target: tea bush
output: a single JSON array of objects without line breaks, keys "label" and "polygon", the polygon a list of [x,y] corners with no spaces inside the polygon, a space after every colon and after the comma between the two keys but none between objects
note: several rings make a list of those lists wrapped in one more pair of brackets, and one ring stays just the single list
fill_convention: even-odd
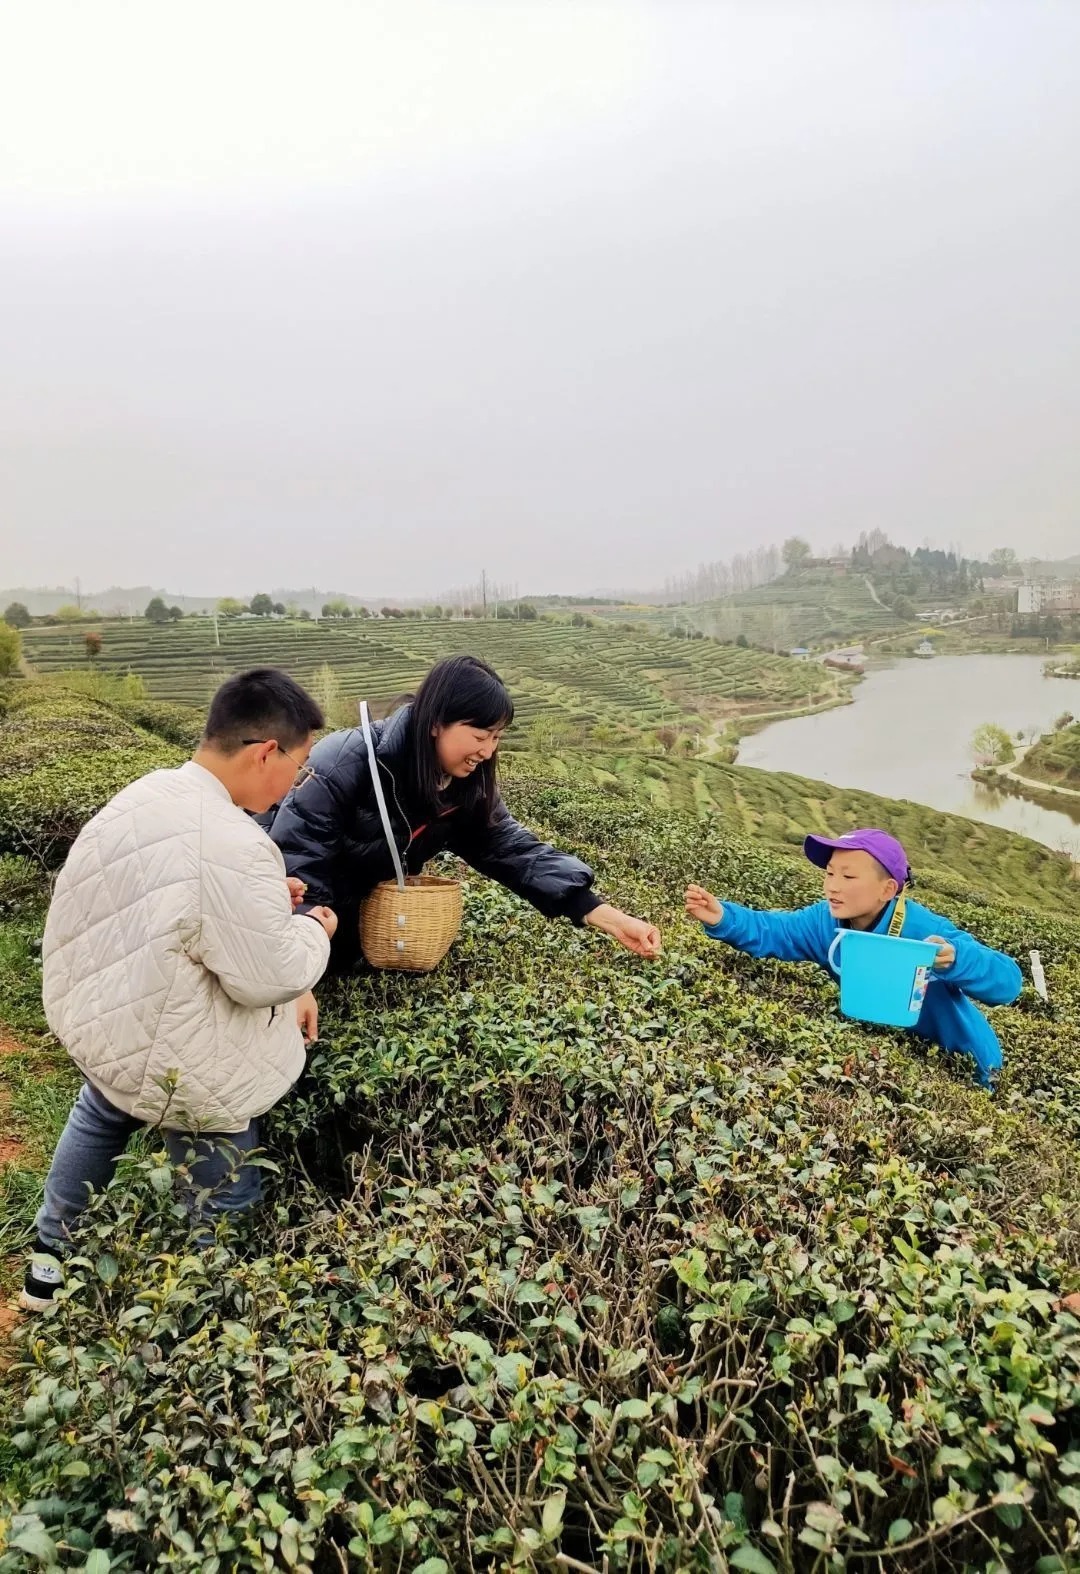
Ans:
[{"label": "tea bush", "polygon": [[39,865],[26,858],[0,853],[0,919],[16,915],[44,896],[47,890],[47,882]]},{"label": "tea bush", "polygon": [[167,701],[144,699],[116,702],[112,706],[113,710],[126,720],[145,731],[189,751],[193,750],[200,740],[204,719],[202,712],[188,706]]},{"label": "tea bush", "polygon": [[113,706],[53,687],[30,684],[9,694],[0,728],[0,852],[27,855],[44,865],[58,867],[82,825],[128,782],[152,769],[177,764],[184,756],[180,750],[123,718]]},{"label": "tea bush", "polygon": [[840,1019],[833,985],[817,970],[741,958],[675,916],[688,874],[741,901],[788,906],[817,894],[814,871],[709,823],[658,814],[604,793],[522,777],[511,783],[516,813],[595,863],[611,896],[666,923],[665,959],[646,967],[590,933],[547,923],[498,887],[468,878],[464,932],[442,968],[421,978],[365,973],[322,988],[323,1032],[301,1084],[268,1123],[269,1203],[207,1244],[189,1237],[163,1155],[135,1157],[86,1219],[65,1296],[25,1334],[9,1384],[6,1498],[0,1498],[0,1574],[23,1568],[236,1571],[603,1569],[611,1571],[1069,1570],[1080,1555],[1080,1321],[1057,1302],[1080,1282],[1080,1044],[1080,925],[1054,915],[977,900],[945,874],[929,899],[990,943],[1043,953],[1051,990],[993,1013],[1007,1062],[996,1100],[972,1086],[966,1066],[899,1035]]}]

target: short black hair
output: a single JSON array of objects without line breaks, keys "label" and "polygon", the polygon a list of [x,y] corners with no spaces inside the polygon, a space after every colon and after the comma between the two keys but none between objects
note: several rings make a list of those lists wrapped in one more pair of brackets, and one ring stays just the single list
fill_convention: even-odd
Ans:
[{"label": "short black hair", "polygon": [[325,719],[321,708],[308,692],[285,672],[265,666],[237,674],[225,681],[213,696],[203,735],[203,743],[225,753],[234,753],[244,746],[244,739],[275,740],[285,751],[298,746],[324,727]]}]

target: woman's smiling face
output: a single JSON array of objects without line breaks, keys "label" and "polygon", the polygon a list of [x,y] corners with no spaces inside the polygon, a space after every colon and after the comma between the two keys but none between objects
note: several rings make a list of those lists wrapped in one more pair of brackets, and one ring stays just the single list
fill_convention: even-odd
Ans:
[{"label": "woman's smiling face", "polygon": [[504,730],[502,725],[492,728],[482,728],[470,722],[456,722],[446,726],[437,726],[433,731],[436,754],[440,769],[450,778],[465,779],[495,754]]}]

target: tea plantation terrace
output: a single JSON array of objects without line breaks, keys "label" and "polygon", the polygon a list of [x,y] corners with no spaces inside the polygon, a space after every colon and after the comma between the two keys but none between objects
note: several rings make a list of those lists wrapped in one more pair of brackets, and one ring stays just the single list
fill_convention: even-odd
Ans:
[{"label": "tea plantation terrace", "polygon": [[[648,967],[585,932],[546,922],[494,884],[467,878],[465,930],[443,966],[425,978],[372,974],[322,986],[323,1028],[306,1077],[271,1122],[269,1203],[207,1247],[191,1239],[173,1197],[174,1178],[150,1135],[85,1219],[66,1300],[19,1338],[0,1398],[0,1574],[47,1568],[235,1574],[543,1569],[636,1574],[839,1574],[839,1570],[1067,1574],[1080,1556],[1080,1320],[1059,1303],[1080,1284],[1080,922],[1066,916],[1068,861],[1000,832],[971,840],[923,810],[942,851],[919,871],[936,908],[1019,959],[1039,948],[1050,987],[993,1013],[1006,1064],[996,1099],[972,1087],[964,1066],[838,1016],[835,987],[815,970],[746,959],[678,918],[687,874],[737,901],[788,906],[815,892],[810,866],[740,834],[731,813],[696,819],[583,785],[553,782],[525,756],[512,761],[506,791],[520,818],[597,866],[610,893],[664,924],[664,960]],[[118,708],[22,680],[0,698],[0,1020],[19,1023],[25,1047],[0,1058],[0,1087],[23,1151],[3,1173],[9,1253],[24,1246],[51,1123],[63,1118],[74,1080],[64,1056],[40,1031],[36,951],[48,890],[39,859],[55,864],[104,793],[184,752],[144,722],[178,733],[184,712],[155,700]],[[1000,898],[1001,865],[1027,871],[1029,906]]]},{"label": "tea plantation terrace", "polygon": [[[101,624],[102,648],[94,667],[106,673],[137,672],[153,696],[203,707],[223,676],[254,664],[274,664],[310,683],[321,668],[331,667],[345,695],[384,703],[415,686],[436,657],[468,649],[492,662],[513,691],[523,725],[545,716],[579,727],[598,724],[617,729],[653,729],[665,723],[706,728],[711,721],[744,712],[786,710],[835,692],[836,686],[822,674],[766,652],[716,644],[711,641],[677,642],[661,635],[604,626],[577,629],[568,623],[467,622],[403,620],[348,623],[271,620],[218,620],[218,645],[212,619],[188,619],[160,628],[142,620]],[[38,673],[62,672],[85,661],[82,631],[60,627],[27,629],[23,640],[26,659]]]}]

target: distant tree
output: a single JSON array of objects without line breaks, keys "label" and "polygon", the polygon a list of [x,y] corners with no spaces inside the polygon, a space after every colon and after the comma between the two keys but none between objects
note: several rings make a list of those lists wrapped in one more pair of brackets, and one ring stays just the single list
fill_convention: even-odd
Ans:
[{"label": "distant tree", "polygon": [[307,622],[312,620],[312,613],[306,608],[301,608],[297,615],[299,620]]},{"label": "distant tree", "polygon": [[254,615],[261,617],[270,616],[274,610],[274,604],[271,597],[265,593],[258,593],[251,599],[249,611]]},{"label": "distant tree", "polygon": [[6,677],[18,672],[21,652],[21,639],[19,630],[6,622],[0,624],[0,677]]},{"label": "distant tree", "polygon": [[598,722],[592,726],[589,737],[589,741],[598,748],[609,748],[619,744],[622,739],[622,735],[617,727],[603,722]]},{"label": "distant tree", "polygon": [[29,627],[32,620],[28,609],[24,604],[17,602],[11,602],[3,614],[3,621],[12,628],[19,629]]},{"label": "distant tree", "polygon": [[365,620],[370,619],[373,615],[372,610],[363,604],[355,608],[355,615],[357,619]]},{"label": "distant tree", "polygon": [[518,602],[515,612],[515,616],[522,621],[536,621],[538,617],[537,609],[530,602]]},{"label": "distant tree", "polygon": [[122,679],[120,684],[121,698],[135,700],[147,698],[147,690],[145,682],[140,675],[129,670]]},{"label": "distant tree", "polygon": [[277,616],[287,616],[287,610],[285,605],[279,601],[274,603],[272,609],[273,614]]},{"label": "distant tree", "polygon": [[990,765],[1003,765],[1011,763],[1016,757],[1013,742],[1008,733],[997,724],[987,723],[977,728],[972,738],[972,752],[978,763]]},{"label": "distant tree", "polygon": [[1066,711],[1056,718],[1053,725],[1055,731],[1059,731],[1071,725],[1074,721],[1074,716],[1070,713]]},{"label": "distant tree", "polygon": [[810,546],[803,538],[791,537],[784,542],[782,548],[782,557],[788,571],[795,571],[805,563],[812,555]]},{"label": "distant tree", "polygon": [[169,621],[169,610],[160,596],[154,596],[147,605],[143,616],[152,624],[163,625]]},{"label": "distant tree", "polygon": [[313,680],[309,685],[310,691],[322,710],[330,728],[352,727],[356,720],[356,704],[345,696],[340,675],[331,665],[323,664],[316,672]]},{"label": "distant tree", "polygon": [[741,632],[736,637],[734,644],[738,647],[744,649],[749,648],[749,642],[746,635]]},{"label": "distant tree", "polygon": [[172,605],[168,610],[168,616],[171,621],[176,622],[182,620],[184,614],[181,608],[176,605]]},{"label": "distant tree", "polygon": [[678,731],[673,727],[667,725],[657,729],[655,736],[658,742],[666,753],[670,753],[674,748],[678,740]]},{"label": "distant tree", "polygon": [[92,662],[102,651],[102,636],[99,631],[91,630],[84,635],[84,642],[88,660]]},{"label": "distant tree", "polygon": [[999,548],[990,552],[987,562],[998,576],[1004,575],[1016,571],[1019,566],[1019,560],[1015,551],[1011,548]]},{"label": "distant tree", "polygon": [[914,621],[917,617],[917,610],[911,600],[904,596],[900,595],[893,600],[892,607],[898,617],[906,621]]},{"label": "distant tree", "polygon": [[323,604],[322,613],[323,618],[342,618],[351,616],[351,610],[347,602],[342,598],[333,598]]},{"label": "distant tree", "polygon": [[247,610],[242,602],[235,598],[229,597],[223,597],[217,601],[217,611],[220,616],[227,618],[239,617]]},{"label": "distant tree", "polygon": [[324,663],[316,672],[311,687],[311,693],[326,713],[341,701],[342,693],[340,677],[332,666]]},{"label": "distant tree", "polygon": [[567,745],[571,738],[571,729],[567,721],[553,716],[539,716],[531,722],[525,732],[525,738],[530,751],[540,754],[547,753]]},{"label": "distant tree", "polygon": [[54,615],[58,622],[66,624],[74,624],[82,621],[84,616],[81,608],[73,604],[68,604],[57,609]]}]

